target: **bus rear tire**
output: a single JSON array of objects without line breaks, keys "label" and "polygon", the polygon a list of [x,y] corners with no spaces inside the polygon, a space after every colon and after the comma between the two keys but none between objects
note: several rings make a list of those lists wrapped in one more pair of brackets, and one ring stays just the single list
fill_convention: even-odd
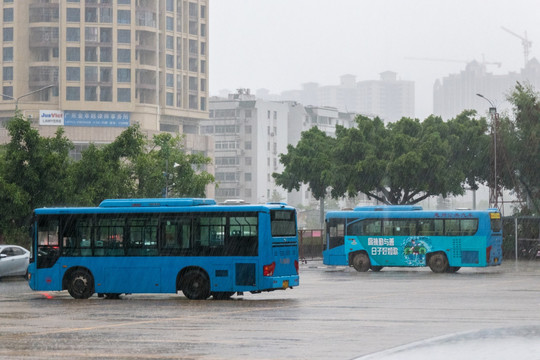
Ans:
[{"label": "bus rear tire", "polygon": [[449,267],[448,260],[445,254],[443,253],[434,253],[429,259],[429,263],[428,261],[429,266],[434,273],[444,273],[448,271]]},{"label": "bus rear tire", "polygon": [[460,270],[461,267],[448,267],[447,272],[450,273],[455,273]]},{"label": "bus rear tire", "polygon": [[352,258],[352,266],[359,272],[367,272],[370,268],[371,266],[369,258],[367,254],[362,252],[361,252],[354,254]]},{"label": "bus rear tire", "polygon": [[199,270],[190,270],[183,276],[182,285],[182,291],[187,298],[191,300],[202,300],[207,299],[210,295],[210,282],[206,274]]},{"label": "bus rear tire", "polygon": [[91,274],[84,270],[76,270],[71,274],[67,288],[68,291],[71,296],[76,299],[87,299],[93,295],[94,291],[94,280]]},{"label": "bus rear tire", "polygon": [[383,268],[383,266],[371,266],[371,270],[375,272],[378,272],[382,270]]}]

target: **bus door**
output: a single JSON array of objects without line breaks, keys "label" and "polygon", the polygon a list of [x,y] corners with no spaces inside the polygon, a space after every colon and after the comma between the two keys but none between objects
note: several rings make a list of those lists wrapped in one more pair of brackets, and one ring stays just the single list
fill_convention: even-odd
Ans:
[{"label": "bus door", "polygon": [[486,261],[486,265],[500,265],[502,261],[502,223],[501,214],[498,212],[489,212],[490,220],[490,234],[487,246]]},{"label": "bus door", "polygon": [[323,252],[323,263],[327,265],[348,265],[347,257],[344,246],[346,218],[331,218],[326,220],[326,246]]}]

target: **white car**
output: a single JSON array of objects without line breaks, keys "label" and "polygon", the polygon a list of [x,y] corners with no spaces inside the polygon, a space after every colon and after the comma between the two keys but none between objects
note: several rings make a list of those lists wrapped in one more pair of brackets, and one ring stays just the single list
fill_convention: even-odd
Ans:
[{"label": "white car", "polygon": [[14,245],[0,245],[0,278],[8,276],[26,276],[29,263],[30,252],[24,248],[20,246]]}]

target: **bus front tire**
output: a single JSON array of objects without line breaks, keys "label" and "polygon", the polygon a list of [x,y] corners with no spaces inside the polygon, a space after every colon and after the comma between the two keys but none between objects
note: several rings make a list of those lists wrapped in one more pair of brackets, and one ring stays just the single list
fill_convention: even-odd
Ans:
[{"label": "bus front tire", "polygon": [[441,253],[437,253],[432,255],[429,259],[429,266],[434,273],[443,273],[447,272],[449,267],[448,260],[445,254]]},{"label": "bus front tire", "polygon": [[352,266],[359,272],[367,272],[370,268],[371,266],[369,258],[367,254],[362,252],[361,252],[354,255],[353,254],[352,261]]},{"label": "bus front tire", "polygon": [[202,271],[196,270],[190,270],[183,276],[182,287],[182,291],[187,298],[191,300],[202,300],[207,299],[210,295],[210,282],[207,276]]},{"label": "bus front tire", "polygon": [[94,280],[92,275],[86,271],[82,270],[75,270],[71,275],[67,288],[69,293],[73,298],[78,299],[87,299],[93,295],[94,291]]}]

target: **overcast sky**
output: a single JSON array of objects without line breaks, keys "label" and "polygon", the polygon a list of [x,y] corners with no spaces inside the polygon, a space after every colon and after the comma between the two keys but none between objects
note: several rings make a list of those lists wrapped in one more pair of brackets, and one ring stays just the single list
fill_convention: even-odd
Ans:
[{"label": "overcast sky", "polygon": [[[500,62],[502,66],[488,65],[488,71],[498,74],[520,71],[525,60],[521,39],[501,29],[504,27],[523,37],[525,33],[532,42],[529,58],[539,58],[540,44],[540,0],[338,0],[210,0],[210,95],[216,95],[223,89],[249,88],[254,92],[262,87],[274,93],[301,88],[303,83],[316,81],[320,85],[338,85],[340,75],[353,73],[357,80],[377,80],[381,72],[389,70],[397,73],[399,79],[415,81],[416,91],[416,117],[423,119],[432,112],[432,88],[435,80],[464,69],[467,61],[476,60],[494,63]],[[411,58],[457,60],[453,61],[420,60]]]}]

